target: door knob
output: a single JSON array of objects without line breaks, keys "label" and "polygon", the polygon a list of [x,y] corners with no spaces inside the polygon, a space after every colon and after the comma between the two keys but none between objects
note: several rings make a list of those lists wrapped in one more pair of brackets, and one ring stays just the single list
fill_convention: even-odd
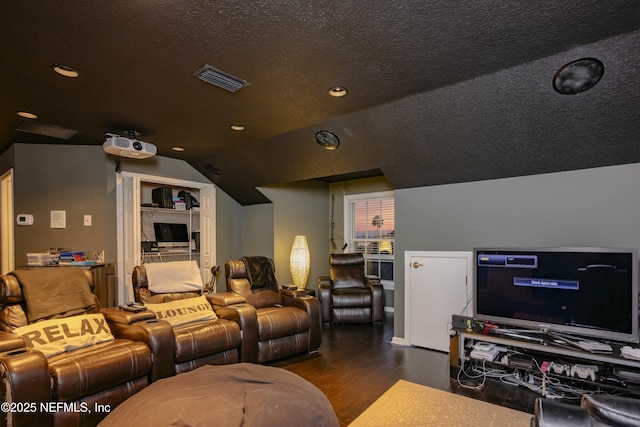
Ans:
[{"label": "door knob", "polygon": [[414,262],[413,262],[412,266],[417,269],[418,268],[423,267],[423,264],[420,263],[416,261]]}]

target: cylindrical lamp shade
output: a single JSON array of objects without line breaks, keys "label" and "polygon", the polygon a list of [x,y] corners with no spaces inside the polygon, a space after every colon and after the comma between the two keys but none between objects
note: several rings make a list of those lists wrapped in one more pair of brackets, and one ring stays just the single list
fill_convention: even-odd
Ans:
[{"label": "cylindrical lamp shade", "polygon": [[310,267],[310,255],[306,236],[298,235],[294,239],[290,257],[290,267],[293,283],[297,288],[304,289],[308,279]]}]

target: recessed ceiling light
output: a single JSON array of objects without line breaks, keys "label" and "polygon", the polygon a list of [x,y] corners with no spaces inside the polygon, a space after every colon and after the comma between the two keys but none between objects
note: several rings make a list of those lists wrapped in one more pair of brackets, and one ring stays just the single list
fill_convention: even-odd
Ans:
[{"label": "recessed ceiling light", "polygon": [[333,97],[342,97],[347,95],[349,90],[345,87],[341,86],[333,86],[335,87],[331,87],[328,91],[328,94]]},{"label": "recessed ceiling light", "polygon": [[230,128],[235,131],[243,131],[245,130],[245,126],[244,125],[233,124],[229,126],[231,127]]},{"label": "recessed ceiling light", "polygon": [[37,117],[38,116],[34,114],[29,112],[23,111],[16,113],[21,117],[29,119],[36,119]]},{"label": "recessed ceiling light", "polygon": [[182,152],[186,150],[182,147],[179,147],[175,146],[177,147],[172,147],[172,150],[178,152]]},{"label": "recessed ceiling light", "polygon": [[79,76],[79,72],[76,70],[70,67],[63,65],[58,64],[54,64],[53,66],[53,70],[57,73],[61,75],[66,77],[75,78]]}]

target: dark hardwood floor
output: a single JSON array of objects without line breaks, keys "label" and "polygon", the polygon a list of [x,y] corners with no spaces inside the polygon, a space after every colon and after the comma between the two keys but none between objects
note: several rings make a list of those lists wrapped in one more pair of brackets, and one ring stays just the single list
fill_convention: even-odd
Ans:
[{"label": "dark hardwood floor", "polygon": [[317,353],[286,359],[269,364],[284,368],[301,376],[317,386],[327,396],[333,407],[342,426],[347,426],[394,384],[401,379],[439,389],[452,392],[531,413],[536,395],[530,391],[514,386],[502,384],[498,381],[489,381],[478,390],[461,387],[455,379],[450,379],[449,354],[420,348],[390,345],[393,334],[393,315],[387,314],[383,325],[324,325],[321,347]]}]

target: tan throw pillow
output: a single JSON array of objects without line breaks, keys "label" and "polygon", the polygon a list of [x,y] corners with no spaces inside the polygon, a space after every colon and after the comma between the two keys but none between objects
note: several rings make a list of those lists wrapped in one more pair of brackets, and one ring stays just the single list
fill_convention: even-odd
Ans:
[{"label": "tan throw pillow", "polygon": [[199,268],[195,260],[189,261],[179,261],[156,263],[148,263],[144,265],[145,267],[149,290],[154,293],[166,293],[196,291],[198,292],[202,290],[203,284]]},{"label": "tan throw pillow", "polygon": [[40,351],[48,357],[68,351],[108,341],[114,340],[103,314],[86,314],[60,319],[54,319],[38,322],[15,329],[14,332],[24,338],[26,346]]},{"label": "tan throw pillow", "polygon": [[156,313],[157,318],[168,321],[171,325],[176,326],[191,322],[203,320],[214,320],[218,318],[204,295],[200,297],[181,299],[159,304],[144,304],[148,309]]}]

